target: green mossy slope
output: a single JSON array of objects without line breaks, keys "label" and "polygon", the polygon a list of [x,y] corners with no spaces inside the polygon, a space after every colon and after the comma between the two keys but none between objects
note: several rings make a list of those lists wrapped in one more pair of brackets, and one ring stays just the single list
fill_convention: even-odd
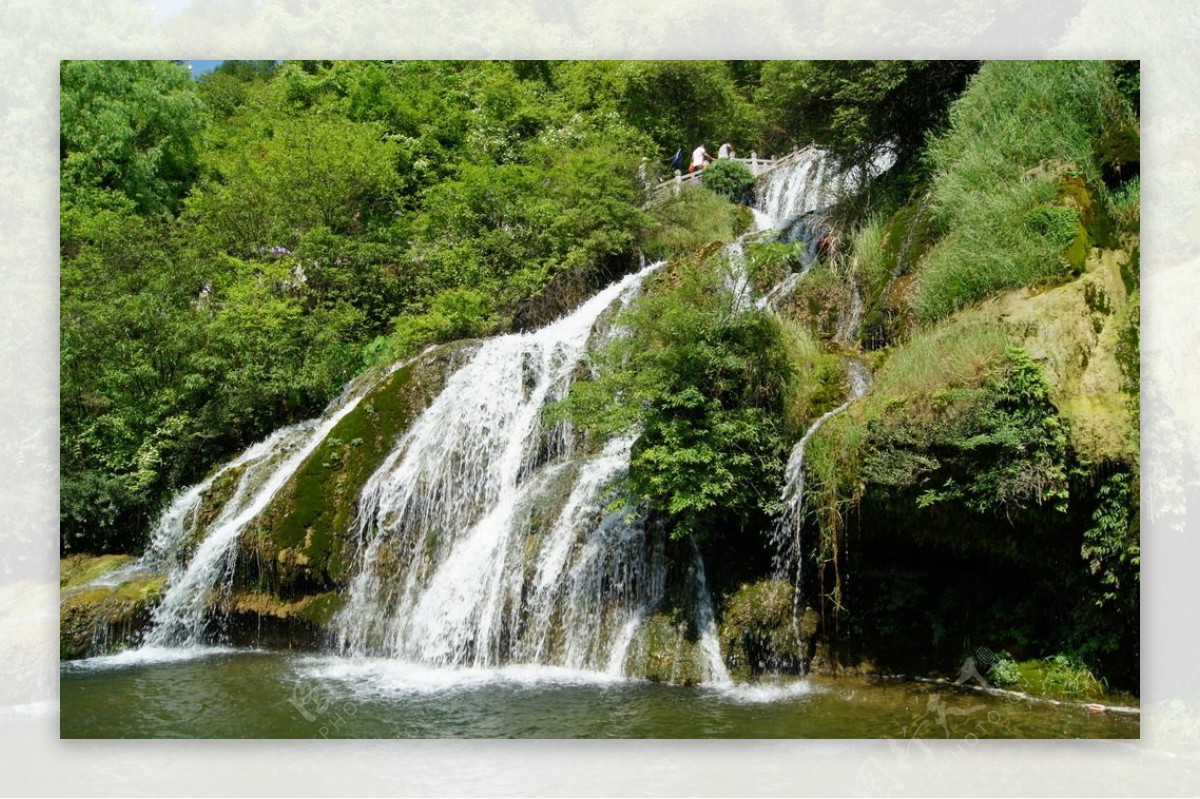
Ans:
[{"label": "green mossy slope", "polygon": [[448,375],[475,346],[469,341],[439,347],[388,376],[361,401],[356,409],[344,417],[240,539],[239,584],[291,599],[308,594],[334,590],[344,585],[353,554],[350,536],[354,520],[355,504],[365,482],[386,457],[400,436],[440,391]]}]

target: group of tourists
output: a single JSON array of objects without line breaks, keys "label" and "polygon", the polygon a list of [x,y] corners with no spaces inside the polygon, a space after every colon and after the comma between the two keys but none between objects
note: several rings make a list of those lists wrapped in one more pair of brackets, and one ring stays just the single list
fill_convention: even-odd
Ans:
[{"label": "group of tourists", "polygon": [[[692,152],[690,165],[687,169],[690,174],[704,169],[710,161],[716,160],[708,152],[703,143],[699,143]],[[718,150],[717,159],[731,158],[736,155],[730,142],[726,140],[720,146]],[[673,169],[682,169],[682,148],[675,155],[672,164]]]}]

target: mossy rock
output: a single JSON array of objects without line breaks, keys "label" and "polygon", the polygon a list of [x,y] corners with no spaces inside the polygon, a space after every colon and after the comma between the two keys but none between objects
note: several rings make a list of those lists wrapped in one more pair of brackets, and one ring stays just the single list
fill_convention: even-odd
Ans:
[{"label": "mossy rock", "polygon": [[818,339],[830,343],[837,334],[842,309],[850,306],[852,286],[848,282],[837,278],[825,269],[813,269],[800,281],[789,297],[778,303],[777,313],[796,323],[809,328]]},{"label": "mossy rock", "polygon": [[743,585],[723,603],[719,633],[722,650],[731,675],[742,680],[762,673],[797,672],[801,666],[801,642],[815,634],[815,623],[810,615],[797,620],[794,615],[794,586],[783,580],[764,580]]},{"label": "mossy rock", "polygon": [[292,598],[335,589],[347,581],[354,546],[350,539],[356,502],[366,480],[380,466],[402,434],[443,388],[446,378],[478,345],[473,342],[459,342],[438,348],[382,380],[359,404],[338,423],[241,538],[238,585]]},{"label": "mossy rock", "polygon": [[232,497],[236,490],[241,477],[245,470],[245,466],[238,466],[227,469],[216,477],[210,485],[201,495],[197,512],[197,522],[196,526],[197,534],[193,540],[186,542],[187,548],[193,548],[203,540],[203,536],[207,529]]},{"label": "mossy rock", "polygon": [[77,554],[60,559],[60,588],[66,590],[80,587],[102,578],[116,569],[131,563],[134,559],[132,555],[115,554],[96,556]]},{"label": "mossy rock", "polygon": [[[65,660],[105,654],[135,644],[150,621],[152,608],[161,598],[166,588],[166,578],[161,575],[143,573],[116,585],[91,585],[76,578],[69,589],[64,587],[60,600],[60,657]],[[111,560],[102,573],[112,572]],[[78,564],[73,564],[62,570],[77,569]],[[127,556],[117,556],[124,558],[126,563],[132,559]],[[98,570],[102,564],[92,564]]]},{"label": "mossy rock", "polygon": [[649,294],[665,294],[675,290],[681,285],[683,273],[687,270],[702,268],[708,260],[719,254],[725,245],[724,241],[708,241],[688,255],[675,258],[649,276],[643,283],[643,291]]},{"label": "mossy rock", "polygon": [[928,250],[936,236],[936,230],[932,210],[932,194],[930,193],[908,203],[900,208],[893,216],[888,225],[886,232],[886,250],[889,260],[893,265],[893,276],[898,277],[912,273],[916,265]]},{"label": "mossy rock", "polygon": [[225,639],[234,645],[309,650],[315,649],[328,638],[328,629],[335,615],[345,604],[346,596],[339,592],[327,592],[303,597],[294,601],[287,601],[269,593],[258,591],[236,591],[222,599],[213,609],[222,619],[222,628]]},{"label": "mossy rock", "polygon": [[660,612],[648,617],[640,628],[631,647],[626,663],[627,676],[658,682],[680,685],[697,685],[708,677],[708,670],[698,637],[693,625],[676,614]]},{"label": "mossy rock", "polygon": [[985,303],[979,312],[1002,319],[1022,341],[1023,345],[1043,369],[1052,388],[1054,401],[1067,423],[1073,447],[1090,463],[1138,463],[1138,424],[1135,414],[1137,397],[1130,392],[1133,384],[1127,374],[1129,329],[1138,295],[1128,293],[1122,271],[1130,256],[1124,251],[1094,249],[1088,257],[1085,274],[1079,279],[1036,295],[1021,289]]}]

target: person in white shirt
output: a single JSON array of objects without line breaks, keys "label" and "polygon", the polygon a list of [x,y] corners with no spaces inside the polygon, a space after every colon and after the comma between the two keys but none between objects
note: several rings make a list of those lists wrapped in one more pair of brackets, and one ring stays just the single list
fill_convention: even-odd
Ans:
[{"label": "person in white shirt", "polygon": [[731,144],[729,141],[724,141],[721,145],[718,152],[718,158],[722,159],[727,158],[732,158],[735,154]]},{"label": "person in white shirt", "polygon": [[713,160],[708,154],[703,144],[700,144],[693,150],[691,164],[689,168],[689,172],[693,172],[704,169],[707,161]]}]

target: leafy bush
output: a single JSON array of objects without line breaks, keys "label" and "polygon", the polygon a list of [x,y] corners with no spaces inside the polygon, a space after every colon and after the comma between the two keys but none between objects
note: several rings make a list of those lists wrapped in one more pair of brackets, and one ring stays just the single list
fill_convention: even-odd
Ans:
[{"label": "leafy bush", "polygon": [[793,243],[774,241],[753,241],[747,243],[744,252],[746,269],[751,286],[761,295],[765,295],[791,273],[802,267],[802,253],[805,246],[803,242]]},{"label": "leafy bush", "polygon": [[918,498],[918,507],[924,508],[941,502],[954,501],[977,513],[1002,512],[1011,518],[1035,504],[1049,503],[1063,513],[1067,511],[1067,434],[1050,399],[1050,387],[1040,369],[1023,349],[1013,347],[1008,350],[1006,367],[989,380],[964,437],[943,443],[958,449],[967,466],[966,473],[952,473],[938,487],[925,490]]},{"label": "leafy bush", "polygon": [[494,326],[493,299],[480,291],[462,288],[442,291],[432,299],[427,310],[423,313],[400,315],[393,320],[394,331],[389,335],[377,338],[364,349],[364,358],[367,363],[388,362],[412,356],[430,344],[480,336]]},{"label": "leafy bush", "polygon": [[761,526],[778,495],[785,443],[780,412],[792,373],[778,320],[762,311],[738,309],[713,270],[694,264],[679,266],[666,279],[679,281],[674,288],[649,291],[618,319],[631,333],[612,342],[594,357],[595,379],[577,383],[557,413],[567,415],[595,437],[640,430],[633,449],[628,484],[633,493],[668,520],[673,538],[707,539]]},{"label": "leafy bush", "polygon": [[748,168],[743,163],[730,159],[717,159],[704,170],[702,178],[703,185],[710,191],[731,201],[740,201],[754,181],[754,177]]},{"label": "leafy bush", "polygon": [[702,189],[683,191],[678,195],[652,205],[649,209],[650,221],[641,236],[641,250],[649,260],[661,260],[689,254],[712,242],[726,242],[734,239],[738,228],[738,208],[721,199],[711,192]]},{"label": "leafy bush", "polygon": [[1006,652],[1001,652],[992,664],[987,673],[987,678],[995,685],[1002,687],[1016,686],[1021,682],[1022,678],[1017,662]]},{"label": "leafy bush", "polygon": [[1135,488],[1128,473],[1118,472],[1108,477],[1096,491],[1097,503],[1092,515],[1092,525],[1084,532],[1081,553],[1090,574],[1097,577],[1102,587],[1094,601],[1097,606],[1115,603],[1123,593],[1134,592],[1140,579],[1140,547],[1134,497]]}]

